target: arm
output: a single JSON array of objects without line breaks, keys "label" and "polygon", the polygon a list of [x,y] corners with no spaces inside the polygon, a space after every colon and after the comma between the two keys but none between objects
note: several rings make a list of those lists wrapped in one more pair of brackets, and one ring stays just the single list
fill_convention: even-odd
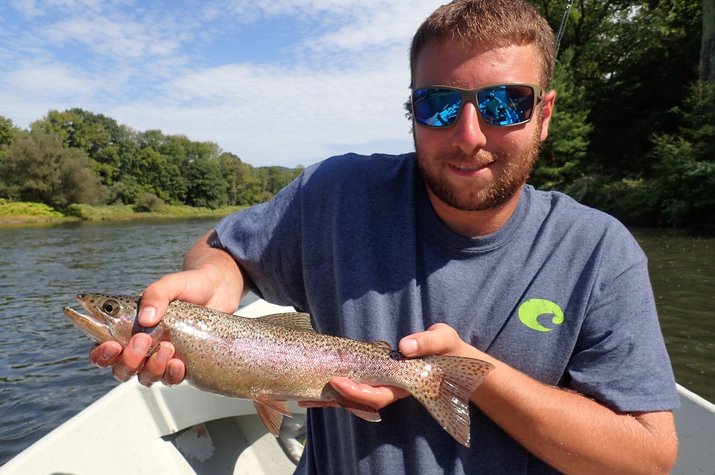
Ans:
[{"label": "arm", "polygon": [[[427,331],[404,338],[400,343],[400,350],[405,356],[414,357],[436,354],[446,354],[484,359],[496,366],[471,397],[472,402],[504,430],[533,454],[564,473],[668,473],[675,461],[677,450],[677,441],[672,413],[668,412],[629,414],[617,413],[597,402],[577,393],[543,384],[480,351],[464,342],[451,327],[438,323]],[[343,396],[357,403],[375,408],[382,407],[405,394],[385,387],[373,388],[341,378],[331,382]]]},{"label": "arm", "polygon": [[[179,299],[232,313],[237,307],[241,298],[247,289],[243,275],[233,258],[223,250],[211,247],[209,242],[214,232],[210,232],[199,239],[186,254],[183,264],[183,271],[165,276],[148,286],[142,296],[139,312],[139,321],[143,326],[150,327],[157,325],[165,313],[170,302]],[[158,350],[147,359],[147,353],[150,348],[151,340],[147,335],[140,333],[133,336],[125,350],[116,342],[105,342],[96,347],[90,354],[90,362],[102,367],[113,366],[113,373],[118,380],[125,381],[137,373],[141,383],[148,386],[159,380],[167,384],[176,384],[184,380],[185,368],[182,361],[174,358],[174,348],[169,342],[162,342]]]}]

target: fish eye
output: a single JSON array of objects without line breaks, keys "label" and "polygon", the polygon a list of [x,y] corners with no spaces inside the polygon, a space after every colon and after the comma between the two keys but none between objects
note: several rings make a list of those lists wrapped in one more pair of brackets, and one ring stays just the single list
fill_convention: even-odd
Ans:
[{"label": "fish eye", "polygon": [[109,314],[113,315],[117,313],[120,307],[118,302],[114,300],[108,300],[103,303],[101,307],[103,311]]}]

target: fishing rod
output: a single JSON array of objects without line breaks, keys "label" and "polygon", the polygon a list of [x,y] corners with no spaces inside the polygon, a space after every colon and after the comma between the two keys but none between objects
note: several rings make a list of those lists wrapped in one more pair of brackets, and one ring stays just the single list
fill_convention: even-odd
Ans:
[{"label": "fishing rod", "polygon": [[569,15],[572,5],[572,0],[566,0],[566,4],[564,12],[558,32],[556,40],[555,56],[558,56],[558,52],[560,47],[560,43],[564,33],[565,28]]}]

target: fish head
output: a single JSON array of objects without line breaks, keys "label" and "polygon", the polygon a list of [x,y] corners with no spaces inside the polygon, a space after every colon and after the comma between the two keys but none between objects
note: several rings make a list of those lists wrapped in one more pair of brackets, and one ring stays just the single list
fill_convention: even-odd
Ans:
[{"label": "fish head", "polygon": [[73,322],[80,329],[98,342],[113,340],[118,342],[125,347],[135,330],[139,298],[131,296],[117,296],[101,294],[78,294],[77,300],[89,314],[85,315],[69,307],[65,307],[64,312]]}]

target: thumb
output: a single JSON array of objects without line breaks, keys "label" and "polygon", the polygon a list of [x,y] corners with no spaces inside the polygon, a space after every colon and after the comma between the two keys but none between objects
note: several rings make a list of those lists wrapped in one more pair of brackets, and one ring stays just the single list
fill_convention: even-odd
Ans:
[{"label": "thumb", "polygon": [[139,323],[145,327],[153,327],[158,324],[165,314],[169,304],[172,300],[176,299],[185,286],[185,282],[181,277],[180,273],[167,275],[149,285],[142,294],[140,302],[138,317]]},{"label": "thumb", "polygon": [[456,331],[448,325],[442,323],[438,323],[430,327],[427,331],[412,334],[406,337],[401,340],[398,346],[401,353],[407,357],[418,357],[430,355],[444,355],[449,353],[456,352],[461,341]]}]

